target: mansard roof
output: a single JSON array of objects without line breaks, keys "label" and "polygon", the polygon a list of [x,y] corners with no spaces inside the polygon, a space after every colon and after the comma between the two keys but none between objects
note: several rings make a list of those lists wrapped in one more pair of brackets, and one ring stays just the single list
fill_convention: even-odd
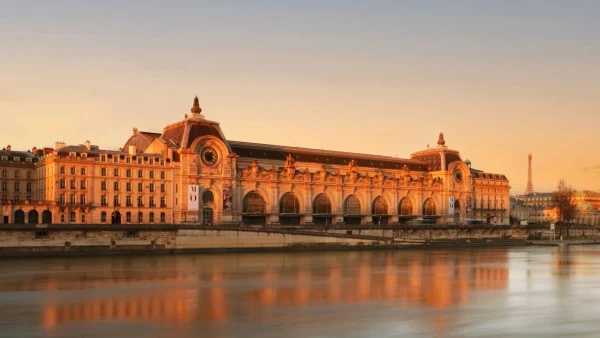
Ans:
[{"label": "mansard roof", "polygon": [[13,150],[9,151],[5,149],[1,149],[3,150],[0,150],[0,159],[3,157],[7,157],[9,162],[10,161],[14,161],[15,158],[19,158],[19,162],[26,162],[27,157],[28,158],[32,158],[31,162],[36,162],[38,161],[38,157],[32,153],[28,151],[15,151]]},{"label": "mansard roof", "polygon": [[257,159],[278,160],[284,160],[288,154],[291,154],[296,161],[332,165],[347,165],[354,159],[358,167],[376,168],[394,170],[401,170],[405,164],[410,170],[417,171],[427,171],[427,165],[420,161],[399,158],[388,156],[363,154],[357,153],[306,148],[288,146],[274,145],[235,141],[228,141],[229,145],[234,153],[242,157]]}]

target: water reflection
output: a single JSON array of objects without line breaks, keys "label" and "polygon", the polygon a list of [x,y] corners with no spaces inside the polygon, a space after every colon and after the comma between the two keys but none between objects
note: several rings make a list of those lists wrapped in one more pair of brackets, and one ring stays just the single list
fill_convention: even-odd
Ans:
[{"label": "water reflection", "polygon": [[[4,271],[12,272],[2,276],[0,292],[41,292],[41,324],[49,333],[61,325],[73,322],[116,321],[144,321],[168,325],[195,322],[225,325],[239,319],[250,322],[264,322],[280,316],[275,309],[318,306],[355,305],[383,301],[409,307],[422,307],[439,310],[468,304],[473,291],[507,289],[509,276],[507,250],[480,251],[422,251],[321,253],[307,254],[152,257],[80,259],[72,260],[49,260],[3,263]],[[444,326],[444,316],[436,316],[431,318],[433,326]]]},{"label": "water reflection", "polygon": [[391,336],[415,337],[446,336],[476,337],[485,336],[539,336],[572,333],[576,323],[577,332],[595,334],[600,328],[598,321],[600,294],[594,291],[600,283],[600,247],[534,248],[317,253],[84,258],[76,259],[0,260],[0,331],[3,337],[151,336],[170,337],[176,332],[179,337],[242,337],[246,336],[279,337],[284,333],[286,337]]}]

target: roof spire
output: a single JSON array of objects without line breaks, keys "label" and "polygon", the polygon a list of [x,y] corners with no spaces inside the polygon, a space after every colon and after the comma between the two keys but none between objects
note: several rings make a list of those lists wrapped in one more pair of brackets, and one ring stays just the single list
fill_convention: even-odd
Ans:
[{"label": "roof spire", "polygon": [[437,142],[438,145],[443,146],[445,145],[445,141],[444,138],[442,131],[439,135],[439,138]]},{"label": "roof spire", "polygon": [[195,96],[193,103],[193,107],[191,108],[191,112],[193,115],[198,114],[200,114],[202,110],[199,105],[199,101],[197,96]]}]

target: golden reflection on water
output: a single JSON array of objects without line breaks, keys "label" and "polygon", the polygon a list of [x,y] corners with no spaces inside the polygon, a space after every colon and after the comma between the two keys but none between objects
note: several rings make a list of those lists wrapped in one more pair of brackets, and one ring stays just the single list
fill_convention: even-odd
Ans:
[{"label": "golden reflection on water", "polygon": [[[283,307],[305,307],[317,305],[345,305],[381,301],[396,302],[400,306],[424,307],[434,309],[445,309],[469,303],[471,291],[480,290],[502,290],[508,287],[508,254],[507,250],[483,251],[449,251],[439,252],[426,250],[405,252],[356,252],[307,254],[150,257],[131,258],[128,264],[119,264],[118,258],[105,258],[112,262],[106,269],[86,270],[84,261],[78,268],[55,266],[52,273],[41,273],[0,285],[0,291],[53,291],[44,296],[41,320],[45,329],[51,331],[61,324],[80,321],[148,321],[167,325],[194,322],[208,322],[222,325],[241,317],[250,322],[271,320],[277,314],[276,309]],[[84,292],[68,300],[61,298],[56,290]],[[431,318],[433,327],[444,326],[444,317]],[[136,260],[157,260],[150,265],[136,266]],[[101,258],[89,264],[105,264]]]}]

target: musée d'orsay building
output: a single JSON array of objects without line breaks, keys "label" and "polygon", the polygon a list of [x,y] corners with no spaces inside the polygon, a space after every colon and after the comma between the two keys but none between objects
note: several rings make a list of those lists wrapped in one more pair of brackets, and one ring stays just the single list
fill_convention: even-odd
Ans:
[{"label": "mus\u00e9e d'orsay building", "polygon": [[231,223],[262,224],[384,224],[416,222],[449,223],[476,220],[498,224],[509,224],[509,182],[505,176],[472,169],[469,160],[463,161],[458,151],[448,148],[441,133],[436,145],[410,155],[410,159],[234,141],[227,140],[219,124],[204,118],[196,98],[190,113],[182,120],[166,126],[161,133],[142,132],[135,129],[121,150],[104,150],[88,142],[72,146],[58,142],[54,148],[15,151],[9,146],[0,151],[0,223],[109,223],[126,224],[149,223],[197,223],[217,225]]}]

